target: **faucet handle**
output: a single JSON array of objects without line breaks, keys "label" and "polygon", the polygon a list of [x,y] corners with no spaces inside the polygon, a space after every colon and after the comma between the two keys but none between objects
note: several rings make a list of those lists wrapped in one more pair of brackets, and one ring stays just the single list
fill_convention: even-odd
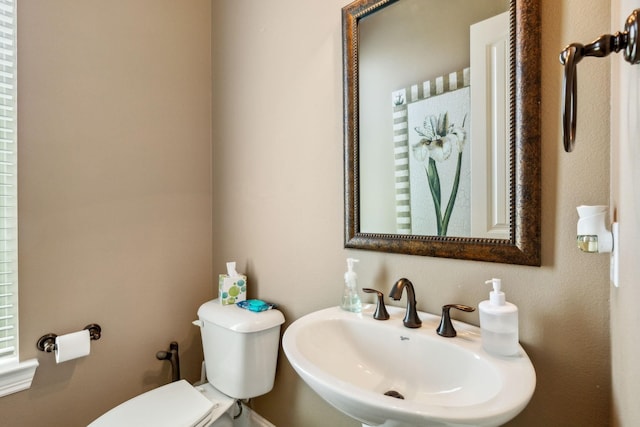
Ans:
[{"label": "faucet handle", "polygon": [[450,318],[450,309],[453,308],[463,311],[467,312],[471,312],[475,311],[475,308],[469,306],[458,304],[447,304],[442,307],[442,315],[440,324],[436,330],[439,335],[445,337],[455,337],[457,333],[454,327]]},{"label": "faucet handle", "polygon": [[368,293],[373,293],[377,294],[377,303],[375,312],[373,318],[377,320],[386,320],[390,318],[389,314],[386,309],[384,301],[384,294],[377,290],[370,288],[362,288],[363,292]]}]

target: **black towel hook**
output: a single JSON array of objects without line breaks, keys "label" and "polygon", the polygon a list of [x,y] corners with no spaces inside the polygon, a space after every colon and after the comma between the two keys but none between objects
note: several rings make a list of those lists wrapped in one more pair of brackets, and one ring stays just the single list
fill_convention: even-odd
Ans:
[{"label": "black towel hook", "polygon": [[577,64],[586,56],[599,57],[605,57],[611,53],[616,53],[622,50],[626,61],[632,64],[640,64],[640,56],[638,52],[638,40],[640,9],[636,9],[628,16],[623,32],[618,32],[613,35],[607,34],[601,36],[590,44],[584,45],[577,43],[569,44],[560,54],[560,62],[564,65],[563,98],[563,136],[564,148],[566,152],[574,151],[577,116]]}]

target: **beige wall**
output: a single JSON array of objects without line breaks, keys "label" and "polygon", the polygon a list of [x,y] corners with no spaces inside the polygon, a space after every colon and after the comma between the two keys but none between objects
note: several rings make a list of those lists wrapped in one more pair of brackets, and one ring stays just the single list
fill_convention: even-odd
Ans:
[{"label": "beige wall", "polygon": [[[435,313],[443,303],[476,304],[488,295],[482,281],[493,276],[503,277],[508,297],[520,307],[522,344],[529,353],[538,372],[538,388],[530,405],[510,426],[604,426],[609,422],[610,400],[608,280],[607,257],[583,255],[575,248],[576,206],[583,203],[607,203],[609,196],[608,60],[585,60],[580,66],[580,110],[579,139],[591,141],[591,149],[565,154],[561,148],[560,115],[562,68],[557,59],[559,51],[570,41],[588,41],[609,30],[609,2],[577,0],[543,0],[542,140],[543,214],[543,266],[539,268],[384,254],[343,249],[342,101],[340,8],[349,2],[342,0],[293,1],[220,0],[213,2],[213,70],[214,270],[223,271],[225,261],[233,259],[249,274],[250,296],[279,302],[289,322],[311,311],[339,303],[346,256],[358,257],[361,284],[388,290],[395,279],[405,275],[415,282],[420,308]],[[255,408],[279,427],[359,426],[323,402],[295,374],[285,358],[281,357],[274,392],[255,401]],[[477,324],[477,313],[463,318]]]},{"label": "beige wall", "polygon": [[[212,296],[210,93],[210,2],[206,0],[179,2],[164,0],[62,0],[52,1],[19,0],[19,176],[21,357],[38,357],[40,364],[31,390],[0,399],[1,426],[83,426],[109,408],[138,393],[170,381],[169,363],[156,360],[155,352],[167,349],[171,340],[180,342],[183,375],[196,381],[202,356],[198,329],[191,325],[199,304]],[[56,366],[52,355],[35,351],[37,337],[49,332],[61,334],[77,330],[94,321],[103,326],[103,339],[92,343],[91,356]]]},{"label": "beige wall", "polygon": [[[608,121],[599,118],[608,116],[608,60],[582,62],[580,75],[581,94],[579,138],[590,138],[592,150],[578,150],[570,156],[561,152],[559,123],[561,71],[556,54],[569,41],[587,41],[608,30],[608,2],[577,0],[543,0],[543,170],[543,267],[535,268],[343,250],[341,39],[340,10],[346,0],[293,1],[228,0],[177,2],[154,0],[116,1],[22,0],[20,8],[20,211],[21,351],[25,358],[38,356],[41,363],[31,390],[0,399],[3,426],[81,426],[116,403],[169,380],[168,367],[153,356],[173,339],[182,343],[182,371],[189,380],[197,378],[201,353],[197,330],[190,324],[200,303],[212,297],[211,274],[223,271],[226,260],[235,260],[249,276],[250,295],[278,302],[289,322],[309,312],[339,302],[346,256],[358,257],[361,284],[388,290],[393,280],[406,275],[416,284],[420,310],[436,312],[444,302],[475,304],[487,296],[482,281],[493,276],[503,277],[508,296],[521,310],[521,341],[536,365],[539,386],[529,407],[510,426],[562,426],[607,425],[610,409],[608,274],[606,257],[581,255],[574,247],[576,204],[608,201]],[[280,427],[358,426],[327,405],[304,385],[281,355],[274,391],[254,402],[255,409]],[[70,332],[96,321],[104,327],[103,339],[92,344],[92,356],[56,367],[50,355],[36,354],[34,343],[41,334]],[[213,189],[210,180],[211,136],[213,140]],[[208,55],[212,27],[213,62]],[[477,313],[462,318],[477,324]]]}]

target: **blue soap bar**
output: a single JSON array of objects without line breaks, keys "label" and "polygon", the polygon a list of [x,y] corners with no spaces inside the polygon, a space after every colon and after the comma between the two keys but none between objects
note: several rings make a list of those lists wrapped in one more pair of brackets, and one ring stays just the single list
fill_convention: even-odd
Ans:
[{"label": "blue soap bar", "polygon": [[252,300],[248,300],[237,302],[236,305],[241,308],[256,312],[260,312],[268,310],[276,307],[277,305],[264,302],[265,301],[254,299],[250,299]]}]

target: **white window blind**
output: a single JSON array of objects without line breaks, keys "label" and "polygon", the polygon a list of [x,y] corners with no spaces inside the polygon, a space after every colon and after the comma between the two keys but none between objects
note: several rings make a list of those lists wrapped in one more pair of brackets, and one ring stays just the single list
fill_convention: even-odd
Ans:
[{"label": "white window blind", "polygon": [[24,390],[30,387],[38,365],[37,358],[20,362],[18,352],[18,280],[17,251],[18,247],[17,224],[17,98],[16,43],[16,0],[0,0],[0,397]]},{"label": "white window blind", "polygon": [[16,100],[16,31],[15,0],[0,0],[0,362],[17,361],[18,355],[18,298],[17,237],[17,149],[16,138],[17,128],[16,123],[17,115]]}]

